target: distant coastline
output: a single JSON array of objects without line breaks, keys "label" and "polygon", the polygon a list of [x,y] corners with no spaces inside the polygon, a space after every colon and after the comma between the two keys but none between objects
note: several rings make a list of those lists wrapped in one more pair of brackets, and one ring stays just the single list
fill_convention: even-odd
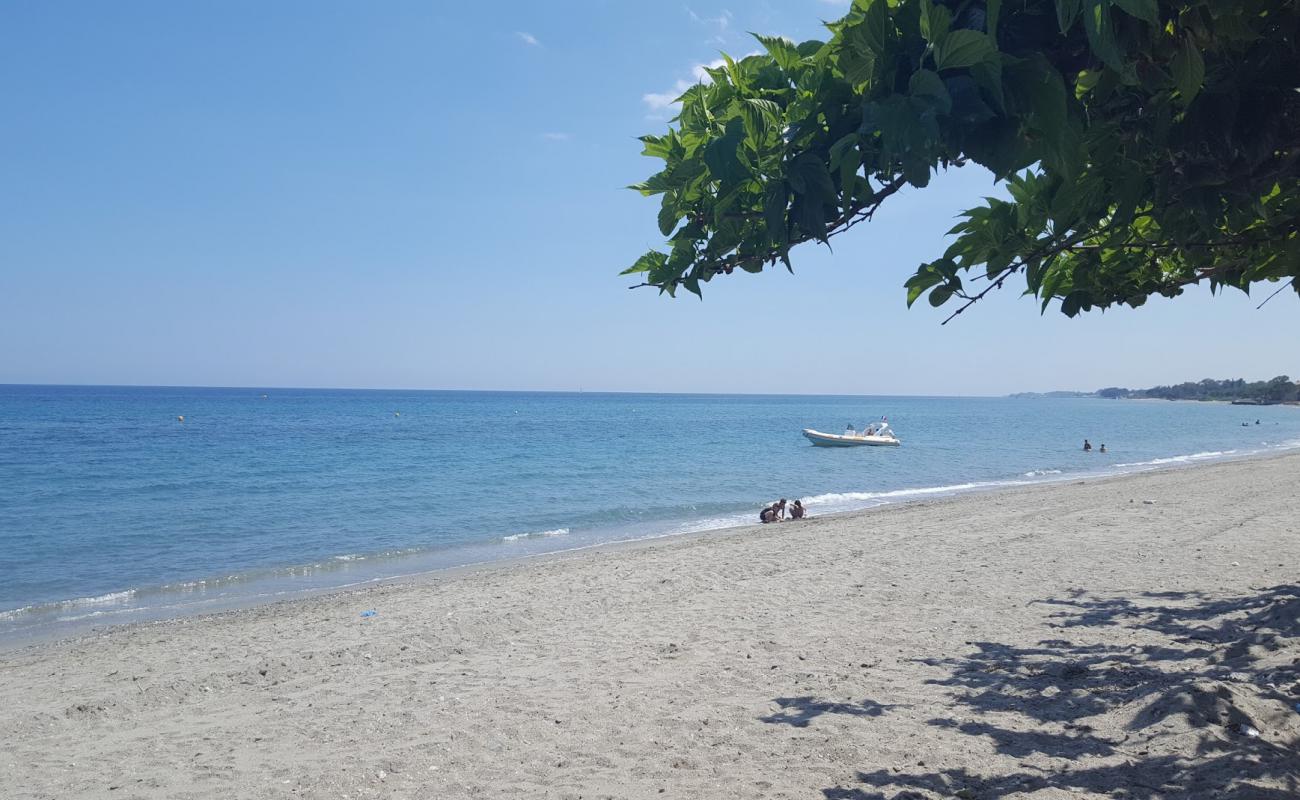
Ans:
[{"label": "distant coastline", "polygon": [[1146,389],[1132,389],[1121,387],[1109,387],[1090,392],[1071,391],[1025,392],[1008,395],[1013,398],[1028,399],[1042,398],[1051,399],[1065,398],[1134,399],[1156,399],[1174,401],[1216,402],[1255,406],[1282,405],[1300,405],[1300,383],[1294,382],[1285,374],[1266,381],[1248,382],[1242,379],[1209,379],[1166,386],[1157,386]]}]

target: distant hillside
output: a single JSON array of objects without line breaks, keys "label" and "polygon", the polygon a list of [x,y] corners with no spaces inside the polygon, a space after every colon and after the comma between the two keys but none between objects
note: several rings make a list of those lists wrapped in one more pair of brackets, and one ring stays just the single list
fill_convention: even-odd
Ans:
[{"label": "distant hillside", "polygon": [[1134,390],[1118,387],[1110,387],[1100,390],[1095,394],[1106,399],[1125,398],[1152,398],[1174,400],[1230,401],[1269,404],[1300,401],[1300,384],[1292,382],[1289,376],[1282,375],[1267,381],[1247,382],[1241,379],[1216,380],[1204,379],[1198,382],[1187,382],[1170,386],[1158,386],[1146,389]]},{"label": "distant hillside", "polygon": [[1258,404],[1300,403],[1300,383],[1292,382],[1289,376],[1283,375],[1267,381],[1246,382],[1242,379],[1229,379],[1225,380],[1205,379],[1198,382],[1187,382],[1170,386],[1157,386],[1145,389],[1132,389],[1121,387],[1108,387],[1091,393],[1066,391],[1017,393],[1009,396],[1019,398],[1098,397],[1106,399],[1152,399],[1218,401]]}]

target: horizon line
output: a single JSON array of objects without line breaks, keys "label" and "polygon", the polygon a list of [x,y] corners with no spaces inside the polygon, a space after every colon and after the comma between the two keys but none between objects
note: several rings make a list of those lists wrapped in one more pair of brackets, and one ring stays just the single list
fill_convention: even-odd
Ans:
[{"label": "horizon line", "polygon": [[290,391],[425,392],[552,394],[663,395],[701,396],[810,397],[893,397],[957,399],[968,398],[1005,398],[1015,394],[1044,394],[1045,392],[1013,392],[1002,394],[858,394],[812,392],[694,391],[616,390],[594,389],[488,389],[464,388],[361,387],[305,386],[176,384],[22,383],[0,382],[0,388],[19,387],[60,388],[157,389],[264,390]]}]

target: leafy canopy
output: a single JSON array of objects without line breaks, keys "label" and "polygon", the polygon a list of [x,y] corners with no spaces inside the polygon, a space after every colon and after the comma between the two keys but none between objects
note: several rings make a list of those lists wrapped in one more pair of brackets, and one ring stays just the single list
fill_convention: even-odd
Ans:
[{"label": "leafy canopy", "polygon": [[671,295],[680,287],[700,295],[701,284],[738,269],[754,273],[779,262],[791,269],[790,249],[808,240],[824,242],[870,217],[905,184],[925,188],[936,170],[976,162],[1005,183],[1011,200],[993,199],[963,213],[946,253],[919,268],[906,284],[908,305],[926,294],[931,305],[957,304],[954,316],[1017,273],[1045,308],[1056,297],[1067,316],[1120,303],[1139,306],[1151,295],[1177,296],[1190,283],[1247,290],[1258,281],[1285,281],[1300,293],[1300,4],[1289,0],[857,0],[845,18],[827,24],[831,39],[797,44],[779,37],[756,36],[766,51],[707,70],[709,80],[685,91],[675,126],[662,136],[643,136],[644,154],[663,160],[664,168],[633,189],[663,198],[658,220],[668,251],[649,251],[626,271]]}]

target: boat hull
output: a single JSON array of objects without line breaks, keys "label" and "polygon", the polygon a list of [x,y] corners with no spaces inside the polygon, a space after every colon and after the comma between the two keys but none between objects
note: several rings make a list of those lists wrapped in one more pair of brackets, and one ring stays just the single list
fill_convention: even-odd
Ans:
[{"label": "boat hull", "polygon": [[897,438],[877,436],[848,436],[824,433],[811,429],[803,429],[802,434],[811,441],[814,446],[827,447],[859,447],[863,446],[890,447],[900,446],[901,442]]}]

